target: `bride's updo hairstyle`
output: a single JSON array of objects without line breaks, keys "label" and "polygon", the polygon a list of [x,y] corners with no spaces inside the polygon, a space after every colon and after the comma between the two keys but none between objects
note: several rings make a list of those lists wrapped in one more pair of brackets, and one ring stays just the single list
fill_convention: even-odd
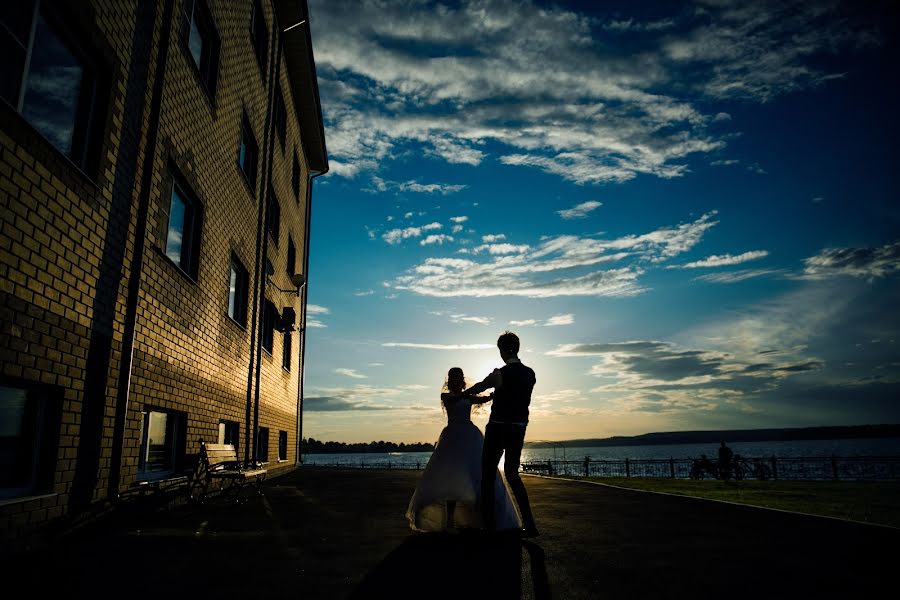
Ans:
[{"label": "bride's updo hairstyle", "polygon": [[442,389],[445,392],[449,392],[458,393],[464,390],[467,386],[464,374],[460,367],[454,367],[449,370]]}]

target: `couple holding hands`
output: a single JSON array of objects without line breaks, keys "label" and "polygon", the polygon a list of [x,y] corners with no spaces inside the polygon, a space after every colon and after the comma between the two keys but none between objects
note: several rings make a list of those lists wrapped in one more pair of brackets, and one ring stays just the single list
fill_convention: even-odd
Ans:
[{"label": "couple holding hands", "polygon": [[[499,337],[497,344],[504,366],[495,370],[479,383],[467,388],[462,368],[450,368],[441,399],[448,420],[409,504],[407,515],[411,528],[418,531],[456,531],[461,528],[494,531],[520,531],[523,537],[534,537],[538,535],[525,487],[518,472],[528,419],[531,396],[536,379],[534,371],[520,362],[518,355],[520,343],[515,334],[508,331]],[[471,419],[472,411],[492,400],[490,416],[483,435]],[[504,466],[505,480],[499,474],[498,463],[505,450]],[[510,488],[518,506],[518,512],[511,499]],[[480,396],[487,389],[495,390],[489,395]]]}]

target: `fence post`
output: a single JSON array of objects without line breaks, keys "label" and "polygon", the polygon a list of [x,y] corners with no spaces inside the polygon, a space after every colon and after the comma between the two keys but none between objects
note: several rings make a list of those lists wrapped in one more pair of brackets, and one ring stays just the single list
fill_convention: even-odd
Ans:
[{"label": "fence post", "polygon": [[549,458],[547,461],[547,467],[548,475],[552,476],[554,474],[553,471],[553,467],[552,462]]},{"label": "fence post", "polygon": [[771,460],[772,470],[772,474],[773,480],[777,480],[778,478],[777,463],[777,459],[775,455],[773,455]]},{"label": "fence post", "polygon": [[625,461],[626,473],[626,477],[630,479],[630,462],[628,458],[626,458]]},{"label": "fence post", "polygon": [[589,470],[590,462],[590,457],[586,456],[584,460],[584,475],[585,477],[589,477],[589,476],[590,468]]},{"label": "fence post", "polygon": [[670,456],[670,471],[671,477],[673,480],[676,476],[675,471],[675,467],[674,458]]},{"label": "fence post", "polygon": [[834,480],[838,480],[839,478],[837,461],[836,457],[832,454],[831,460],[833,476]]}]

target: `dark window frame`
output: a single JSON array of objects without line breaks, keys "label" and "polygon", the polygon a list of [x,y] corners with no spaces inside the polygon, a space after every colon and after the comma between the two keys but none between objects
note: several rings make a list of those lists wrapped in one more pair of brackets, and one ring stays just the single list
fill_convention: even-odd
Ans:
[{"label": "dark window frame", "polygon": [[[221,39],[216,24],[206,0],[183,0],[181,17],[180,40],[183,47],[187,52],[192,67],[209,99],[215,101],[221,46]],[[190,46],[190,39],[193,24],[200,24],[196,28],[199,33],[205,34],[205,37],[201,37],[202,45],[199,65]]]},{"label": "dark window frame", "polygon": [[[23,420],[19,427],[20,435],[25,426],[30,427],[30,431],[26,431],[25,442],[20,449],[28,448],[28,462],[22,461],[20,456],[14,456],[14,468],[22,469],[20,481],[14,480],[15,473],[4,467],[3,476],[12,478],[7,486],[5,482],[0,485],[0,501],[52,493],[56,469],[62,412],[62,390],[56,387],[18,379],[3,378],[0,382],[0,388],[23,393],[25,402]],[[8,445],[4,443],[4,449],[8,450]],[[5,392],[0,397],[5,398]]]},{"label": "dark window frame", "polygon": [[257,432],[256,455],[256,459],[261,462],[268,462],[269,437],[270,431],[268,427],[259,427]]},{"label": "dark window frame", "polygon": [[[170,167],[169,172],[170,184],[169,188],[168,203],[162,203],[165,227],[162,236],[163,245],[161,250],[166,259],[195,284],[198,279],[204,208],[197,195],[191,187],[187,184],[174,167]],[[169,236],[172,231],[171,223],[172,217],[172,204],[176,190],[185,207],[182,225],[181,255],[178,262],[168,255]]]},{"label": "dark window frame", "polygon": [[290,234],[288,234],[288,238],[286,262],[286,272],[289,278],[293,276],[296,272],[296,247]]},{"label": "dark window frame", "polygon": [[261,348],[271,356],[273,353],[275,325],[279,317],[277,309],[272,301],[264,300],[262,315],[262,331]]},{"label": "dark window frame", "polygon": [[[242,113],[240,136],[237,155],[237,166],[244,180],[248,185],[254,197],[257,180],[257,174],[259,154],[259,148],[258,143],[247,114]],[[244,151],[244,163],[248,162],[253,163],[248,165],[242,164],[242,148]]]},{"label": "dark window frame", "polygon": [[[16,50],[22,50],[20,65],[11,55],[4,59],[4,68],[0,75],[10,84],[8,93],[16,98],[0,96],[50,147],[90,179],[98,177],[102,158],[101,150],[109,97],[100,90],[110,87],[110,70],[92,41],[93,34],[71,24],[77,20],[68,14],[69,7],[62,3],[45,0],[36,0],[27,18],[20,24],[27,25],[27,40],[23,40],[5,24],[0,24],[0,36],[9,44],[6,50],[10,55]],[[45,24],[50,33],[68,52],[81,68],[81,74],[68,152],[55,144],[49,136],[26,116],[26,96],[39,17]]]},{"label": "dark window frame", "polygon": [[234,446],[235,451],[239,453],[240,433],[240,423],[223,419],[219,421],[219,429],[217,441],[220,444],[230,444]]},{"label": "dark window frame", "polygon": [[291,371],[292,333],[291,331],[283,332],[282,361],[282,369],[288,373]]},{"label": "dark window frame", "polygon": [[[168,478],[185,470],[186,460],[185,449],[187,416],[184,412],[165,409],[153,406],[147,406],[141,411],[140,448],[137,477],[138,481],[149,481]],[[166,427],[164,452],[168,454],[168,465],[164,468],[154,469],[152,465],[148,465],[148,457],[151,450],[149,443],[149,424],[153,414],[162,414],[166,416]]]},{"label": "dark window frame", "polygon": [[266,212],[266,229],[269,235],[271,235],[276,248],[279,244],[281,217],[280,203],[271,186],[267,195]]},{"label": "dark window frame", "polygon": [[[246,327],[247,321],[247,300],[249,292],[249,273],[246,268],[234,252],[230,254],[228,279],[227,283],[226,314],[231,320],[242,327]],[[231,295],[232,277],[236,275],[234,308],[232,308]]]},{"label": "dark window frame", "polygon": [[295,148],[293,155],[292,174],[292,190],[295,196],[296,201],[299,206],[300,202],[300,183],[301,169]]},{"label": "dark window frame", "polygon": [[287,461],[288,437],[287,431],[279,430],[279,437],[278,458],[279,462]]}]

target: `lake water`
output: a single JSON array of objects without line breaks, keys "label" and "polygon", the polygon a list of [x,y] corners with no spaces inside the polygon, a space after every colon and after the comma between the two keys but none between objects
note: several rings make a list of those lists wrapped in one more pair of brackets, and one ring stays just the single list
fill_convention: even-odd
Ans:
[{"label": "lake water", "polygon": [[[873,438],[865,439],[788,441],[772,442],[737,442],[728,444],[734,452],[748,458],[759,457],[803,457],[900,456],[900,438]],[[678,444],[666,445],[595,447],[563,447],[533,449],[525,448],[522,454],[522,462],[554,460],[583,460],[586,456],[594,460],[697,458],[704,454],[711,458],[717,458],[718,444]],[[343,465],[350,466],[383,465],[387,463],[408,465],[417,463],[423,468],[430,458],[431,452],[407,452],[403,453],[326,454],[308,454],[303,456],[303,463],[309,465]]]}]

